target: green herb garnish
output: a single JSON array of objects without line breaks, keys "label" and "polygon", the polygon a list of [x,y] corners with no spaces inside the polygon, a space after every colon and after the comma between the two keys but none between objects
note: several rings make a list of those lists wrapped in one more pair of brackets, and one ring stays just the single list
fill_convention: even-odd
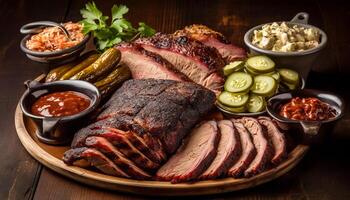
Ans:
[{"label": "green herb garnish", "polygon": [[155,30],[143,22],[140,22],[137,29],[133,27],[131,23],[123,17],[130,10],[124,5],[113,5],[111,11],[112,15],[111,19],[110,24],[107,24],[108,16],[104,16],[102,12],[98,9],[94,2],[90,2],[85,5],[85,8],[80,10],[80,12],[83,18],[81,22],[83,25],[83,34],[87,34],[91,32],[96,39],[96,45],[97,49],[102,51],[115,45],[123,41],[130,41],[135,39],[138,37],[147,37],[151,36],[155,34]]}]

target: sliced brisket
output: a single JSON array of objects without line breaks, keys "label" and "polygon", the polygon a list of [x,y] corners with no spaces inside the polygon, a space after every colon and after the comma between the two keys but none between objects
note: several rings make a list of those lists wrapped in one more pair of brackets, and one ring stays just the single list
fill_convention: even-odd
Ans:
[{"label": "sliced brisket", "polygon": [[259,120],[258,118],[259,123],[263,125],[267,130],[268,136],[271,142],[274,149],[274,153],[272,158],[271,161],[274,164],[279,164],[287,155],[286,144],[286,140],[284,134],[279,131],[278,128],[274,122],[269,119],[264,118],[260,118]]},{"label": "sliced brisket", "polygon": [[130,178],[130,176],[117,166],[109,159],[104,155],[96,149],[83,147],[79,148],[71,149],[64,153],[63,161],[68,165],[74,165],[82,167],[94,167],[101,171],[102,172],[109,175],[121,177]]},{"label": "sliced brisket", "polygon": [[202,124],[191,132],[184,141],[183,145],[179,148],[177,152],[159,169],[156,175],[158,179],[167,181],[171,181],[173,183],[182,182],[192,180],[198,177],[203,171],[207,169],[208,165],[212,162],[216,155],[216,151],[218,142],[220,138],[220,134],[217,127],[217,123],[214,121],[209,121]]},{"label": "sliced brisket", "polygon": [[113,145],[106,139],[102,137],[91,136],[93,137],[88,137],[86,140],[86,146],[97,149],[109,158],[120,168],[133,178],[136,179],[148,179],[152,177],[149,174],[138,167],[131,161],[127,158]]},{"label": "sliced brisket", "polygon": [[157,33],[156,35],[150,38],[141,38],[135,41],[135,43],[141,44],[143,48],[154,53],[158,54],[170,62],[176,69],[184,74],[193,81],[210,89],[217,92],[223,87],[224,81],[221,68],[225,65],[225,63],[218,51],[214,48],[205,45],[200,42],[193,40],[186,36],[182,36],[176,37],[172,35]]},{"label": "sliced brisket", "polygon": [[232,165],[228,171],[228,175],[236,178],[240,177],[243,173],[248,167],[256,155],[256,150],[255,148],[249,132],[248,131],[244,126],[242,123],[235,121],[237,120],[232,120],[235,128],[236,128],[238,133],[239,133],[241,146],[242,148],[242,152],[238,160]]},{"label": "sliced brisket", "polygon": [[173,35],[180,36],[184,36],[184,35],[201,42],[208,46],[216,48],[223,58],[225,59],[226,63],[229,63],[238,60],[242,60],[246,58],[247,54],[245,50],[233,44],[226,39],[222,34],[211,29],[206,26],[202,25],[198,25],[194,25],[188,26],[181,30],[176,31]]},{"label": "sliced brisket", "polygon": [[257,119],[249,117],[245,117],[240,120],[246,128],[250,133],[252,137],[255,148],[256,148],[257,154],[256,156],[251,163],[244,173],[245,176],[249,177],[257,174],[260,173],[265,170],[272,157],[273,150],[269,142],[266,131],[263,128],[260,124]]},{"label": "sliced brisket", "polygon": [[233,163],[237,161],[241,154],[241,144],[238,132],[234,127],[231,121],[227,120],[222,120],[218,122],[219,130],[221,135],[217,150],[217,154],[215,158],[208,168],[204,172],[200,177],[200,179],[213,179],[218,177],[226,173],[229,168]]},{"label": "sliced brisket", "polygon": [[120,50],[122,54],[121,63],[129,67],[131,71],[133,79],[138,79],[152,78],[161,79],[167,79],[179,81],[192,81],[182,73],[177,70],[174,66],[157,54],[151,52],[144,49],[139,45],[130,43],[123,43],[115,47]]}]

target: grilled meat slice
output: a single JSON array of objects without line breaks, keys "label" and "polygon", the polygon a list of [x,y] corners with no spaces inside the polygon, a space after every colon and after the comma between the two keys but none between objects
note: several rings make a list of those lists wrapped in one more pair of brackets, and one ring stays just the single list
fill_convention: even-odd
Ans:
[{"label": "grilled meat slice", "polygon": [[142,45],[143,48],[154,53],[158,54],[170,62],[175,67],[193,81],[210,89],[217,92],[222,89],[224,82],[222,71],[222,67],[226,64],[219,53],[215,48],[209,47],[201,43],[184,36],[176,37],[172,35],[157,33],[156,35],[150,38],[140,38],[134,42]]},{"label": "grilled meat slice", "polygon": [[151,52],[144,49],[139,45],[131,43],[123,43],[115,47],[120,50],[122,54],[121,63],[129,67],[131,71],[133,79],[138,79],[150,78],[163,79],[167,79],[179,81],[192,81],[186,76],[177,70],[174,66],[157,54]]},{"label": "grilled meat slice", "polygon": [[278,128],[279,129],[282,131],[288,131],[290,128],[287,123],[285,123],[278,121],[275,119],[271,119],[270,117],[266,116],[259,116],[258,120],[259,119],[271,120]]},{"label": "grilled meat slice", "polygon": [[159,168],[159,164],[156,163],[151,160],[136,148],[129,140],[126,135],[126,132],[114,128],[102,127],[92,127],[86,128],[81,130],[77,133],[79,140],[73,141],[73,148],[81,147],[86,146],[86,139],[91,136],[98,136],[106,138],[110,142],[121,152],[128,158],[134,162],[137,166],[146,171],[151,172]]},{"label": "grilled meat slice", "polygon": [[274,122],[269,119],[259,118],[258,120],[260,124],[262,124],[267,130],[268,136],[271,142],[274,149],[274,154],[271,160],[272,163],[275,164],[279,164],[287,155],[286,140],[284,134],[280,132]]},{"label": "grilled meat slice", "polygon": [[158,171],[156,175],[159,180],[171,181],[173,183],[182,182],[192,180],[198,177],[210,164],[216,155],[216,151],[218,142],[220,138],[220,133],[218,130],[216,121],[207,121],[196,128],[192,131],[184,141],[183,145],[179,148],[175,155],[172,156]]},{"label": "grilled meat slice", "polygon": [[101,152],[105,155],[117,165],[115,166],[117,166],[124,171],[133,178],[136,179],[150,179],[151,177],[152,176],[138,167],[131,161],[127,158],[114,146],[106,139],[102,137],[94,136],[87,138],[85,143],[87,147],[95,148],[96,149]]},{"label": "grilled meat slice", "polygon": [[217,150],[217,154],[215,158],[208,168],[204,172],[200,177],[200,179],[213,179],[218,177],[226,173],[229,168],[233,163],[237,161],[241,154],[241,144],[238,132],[234,127],[231,121],[227,120],[222,120],[218,122],[219,130],[221,135]]},{"label": "grilled meat slice", "polygon": [[244,173],[245,176],[248,177],[258,174],[265,170],[268,164],[271,160],[273,150],[269,142],[266,131],[263,128],[260,124],[257,119],[249,117],[245,117],[240,120],[251,134],[255,148],[256,148],[257,154],[256,156],[251,163]]},{"label": "grilled meat slice", "polygon": [[250,134],[243,124],[235,120],[232,120],[234,126],[239,134],[240,138],[241,148],[242,146],[242,152],[238,160],[232,165],[228,171],[228,175],[236,178],[240,177],[243,173],[248,167],[256,155],[256,150],[252,141]]},{"label": "grilled meat slice", "polygon": [[101,171],[102,172],[109,175],[121,177],[130,178],[130,176],[117,166],[109,159],[100,152],[97,150],[92,148],[82,147],[83,148],[79,148],[71,149],[64,153],[63,161],[68,165],[74,165],[84,167],[94,167]]},{"label": "grilled meat slice", "polygon": [[234,61],[238,60],[242,60],[246,58],[247,54],[245,50],[229,42],[222,34],[211,29],[206,26],[194,24],[195,25],[188,26],[181,30],[176,31],[173,35],[180,36],[186,36],[198,41],[199,41],[208,46],[216,48],[221,55],[224,59],[227,64]]}]

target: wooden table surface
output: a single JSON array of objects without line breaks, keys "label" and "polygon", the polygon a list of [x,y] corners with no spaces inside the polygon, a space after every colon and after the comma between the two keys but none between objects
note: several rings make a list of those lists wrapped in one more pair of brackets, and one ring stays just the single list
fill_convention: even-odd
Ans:
[{"label": "wooden table surface", "polygon": [[[23,36],[19,34],[20,26],[29,22],[41,20],[50,20],[59,22],[71,20],[76,21],[80,19],[79,9],[88,1],[58,0],[33,0],[29,1],[21,0],[0,0],[0,92],[0,136],[0,199],[55,199],[59,200],[74,199],[160,199],[155,197],[150,198],[102,190],[80,184],[47,169],[34,160],[24,149],[16,135],[14,124],[14,113],[17,102],[24,90],[23,81],[35,78],[49,67],[33,62],[26,58],[19,48],[19,43]],[[349,82],[348,77],[350,73],[350,39],[349,35],[350,7],[330,1],[326,3],[319,1],[250,1],[246,0],[228,1],[223,0],[189,1],[165,1],[159,0],[135,1],[101,1],[95,1],[104,12],[108,12],[113,3],[124,3],[131,9],[127,18],[134,23],[144,21],[160,31],[169,33],[188,25],[195,23],[202,23],[225,34],[232,41],[243,46],[243,35],[251,27],[265,22],[287,20],[291,19],[296,13],[303,11],[310,13],[310,23],[324,29],[329,38],[328,45],[320,59],[313,66],[313,70],[307,82],[307,87],[334,91],[343,96],[350,105]],[[274,181],[251,189],[220,195],[199,197],[203,199],[350,199],[350,110],[348,105],[345,115],[337,125],[335,129],[322,143],[313,146],[311,150],[298,166],[289,173]]]}]

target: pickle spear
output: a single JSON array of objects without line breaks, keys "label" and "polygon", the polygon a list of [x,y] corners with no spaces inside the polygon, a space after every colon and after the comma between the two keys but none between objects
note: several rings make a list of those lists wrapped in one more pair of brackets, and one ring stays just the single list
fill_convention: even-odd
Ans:
[{"label": "pickle spear", "polygon": [[97,60],[99,56],[99,54],[93,54],[84,59],[83,61],[76,65],[64,74],[60,79],[61,80],[67,80],[74,76],[74,75],[78,73],[84,69],[89,66]]},{"label": "pickle spear", "polygon": [[102,53],[102,54],[96,61],[89,66],[72,77],[69,79],[76,80],[83,80],[91,82],[97,79],[102,75],[113,68],[116,64],[118,64],[121,58],[121,54],[119,50],[115,48],[111,48]]},{"label": "pickle spear", "polygon": [[60,79],[62,75],[63,75],[74,66],[74,63],[69,63],[67,64],[66,64],[51,70],[46,77],[45,82],[52,82]]},{"label": "pickle spear", "polygon": [[102,93],[109,93],[108,91],[112,90],[120,85],[121,83],[130,78],[131,74],[131,73],[128,67],[123,65],[119,66],[114,70],[106,77],[103,79],[99,81],[94,83],[94,84],[101,92]]}]

